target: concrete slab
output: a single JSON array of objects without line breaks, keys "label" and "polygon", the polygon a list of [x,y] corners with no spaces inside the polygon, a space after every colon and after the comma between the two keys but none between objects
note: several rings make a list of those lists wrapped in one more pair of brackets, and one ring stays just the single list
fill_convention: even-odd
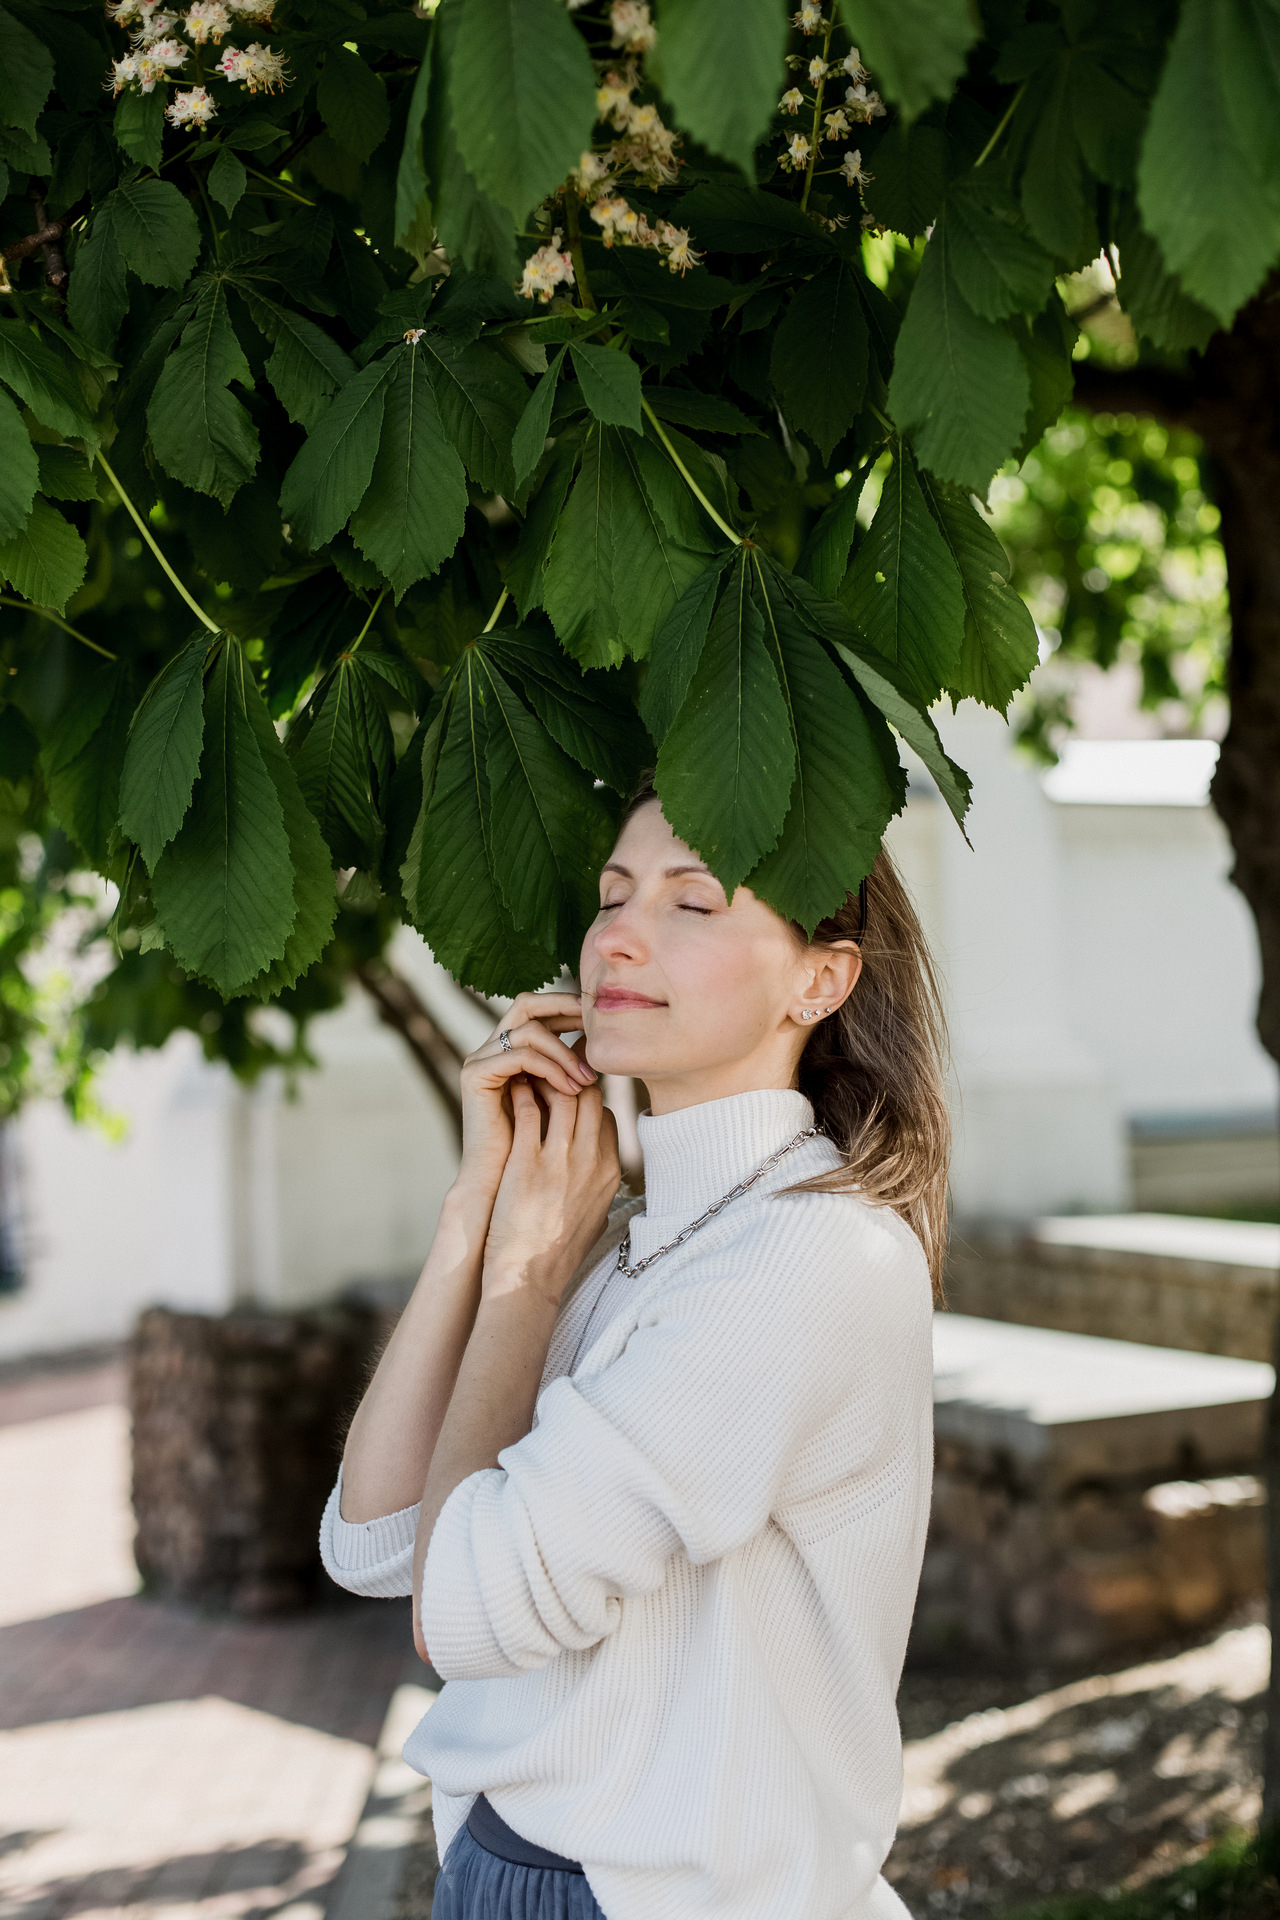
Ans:
[{"label": "concrete slab", "polygon": [[1280,1225],[1154,1213],[1044,1217],[1033,1223],[1032,1239],[1044,1245],[1087,1248],[1140,1254],[1167,1259],[1191,1260],[1274,1271],[1280,1269]]},{"label": "concrete slab", "polygon": [[1100,1476],[1109,1479],[1187,1477],[1249,1469],[1260,1452],[1265,1407],[1274,1383],[1273,1368],[1263,1363],[942,1312],[934,1322],[936,1435],[969,1448],[1008,1452],[1055,1481]]}]

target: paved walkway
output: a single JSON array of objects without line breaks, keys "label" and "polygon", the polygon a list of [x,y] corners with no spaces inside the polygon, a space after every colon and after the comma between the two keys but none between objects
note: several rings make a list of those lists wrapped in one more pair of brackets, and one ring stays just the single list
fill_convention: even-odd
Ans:
[{"label": "paved walkway", "polygon": [[321,1920],[325,1895],[364,1805],[385,1708],[410,1653],[407,1603],[355,1602],[337,1594],[318,1611],[295,1621],[232,1623],[137,1598],[128,1501],[128,1439],[122,1366],[114,1362],[0,1382],[0,1854],[0,1915],[10,1920]]}]

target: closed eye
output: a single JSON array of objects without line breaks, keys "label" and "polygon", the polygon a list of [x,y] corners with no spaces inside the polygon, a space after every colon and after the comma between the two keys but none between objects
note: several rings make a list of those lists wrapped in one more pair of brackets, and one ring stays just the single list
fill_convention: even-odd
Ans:
[{"label": "closed eye", "polygon": [[710,914],[715,910],[697,906],[687,903],[680,903],[680,910],[693,912],[705,916]]}]

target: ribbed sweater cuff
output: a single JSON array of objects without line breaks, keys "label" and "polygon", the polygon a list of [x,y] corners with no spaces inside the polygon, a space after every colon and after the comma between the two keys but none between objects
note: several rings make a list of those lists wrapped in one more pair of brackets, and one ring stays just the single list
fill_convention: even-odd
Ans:
[{"label": "ribbed sweater cuff", "polygon": [[407,1560],[411,1564],[419,1509],[414,1506],[366,1522],[350,1523],[341,1517],[342,1469],[327,1504],[321,1530],[322,1557],[333,1578],[357,1591],[394,1596],[410,1590],[404,1581]]}]

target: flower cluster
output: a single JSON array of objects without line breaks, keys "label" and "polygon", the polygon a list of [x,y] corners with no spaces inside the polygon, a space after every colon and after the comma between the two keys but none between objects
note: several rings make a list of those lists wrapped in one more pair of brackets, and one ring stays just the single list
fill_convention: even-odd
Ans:
[{"label": "flower cluster", "polygon": [[610,11],[611,45],[638,54],[651,50],[656,42],[656,28],[651,21],[650,6],[641,0],[613,0]]},{"label": "flower cluster", "polygon": [[[809,86],[793,85],[785,91],[778,102],[781,113],[794,117],[805,111],[811,116],[810,132],[788,135],[778,163],[783,170],[809,174],[822,156],[823,144],[847,142],[857,124],[869,124],[886,111],[878,92],[868,87],[868,74],[855,45],[841,61],[828,60],[833,22],[823,16],[819,0],[803,0],[792,24],[805,36],[824,33],[823,53],[815,55],[791,54],[787,66],[804,73]],[[863,168],[861,151],[855,148],[845,151],[836,167],[823,168],[859,190],[872,178]],[[829,92],[845,80],[843,101],[822,111]],[[847,225],[847,215],[822,222],[829,227]],[[863,225],[875,224],[870,215],[863,215]]]},{"label": "flower cluster", "polygon": [[[184,13],[164,10],[161,0],[110,0],[108,15],[113,24],[130,31],[130,52],[112,63],[108,85],[115,95],[132,86],[149,95],[158,83],[168,83],[185,66],[193,51],[211,42],[217,46],[237,25],[270,24],[274,0],[194,0]],[[283,56],[255,41],[244,54],[228,46],[215,72],[253,92],[283,87],[287,79]],[[206,126],[218,109],[206,86],[198,85],[176,95],[164,113],[173,126],[191,129]]]},{"label": "flower cluster", "polygon": [[525,299],[536,297],[544,304],[550,300],[556,287],[561,284],[573,285],[574,277],[571,255],[559,250],[562,236],[559,230],[553,233],[551,243],[538,248],[525,263],[520,290]]},{"label": "flower cluster", "polygon": [[653,227],[644,214],[637,212],[622,196],[605,196],[596,200],[590,209],[592,220],[601,227],[604,244],[610,248],[616,241],[655,250],[662,256],[671,272],[683,275],[689,268],[700,264],[703,256],[693,250],[689,232],[662,219]]}]

